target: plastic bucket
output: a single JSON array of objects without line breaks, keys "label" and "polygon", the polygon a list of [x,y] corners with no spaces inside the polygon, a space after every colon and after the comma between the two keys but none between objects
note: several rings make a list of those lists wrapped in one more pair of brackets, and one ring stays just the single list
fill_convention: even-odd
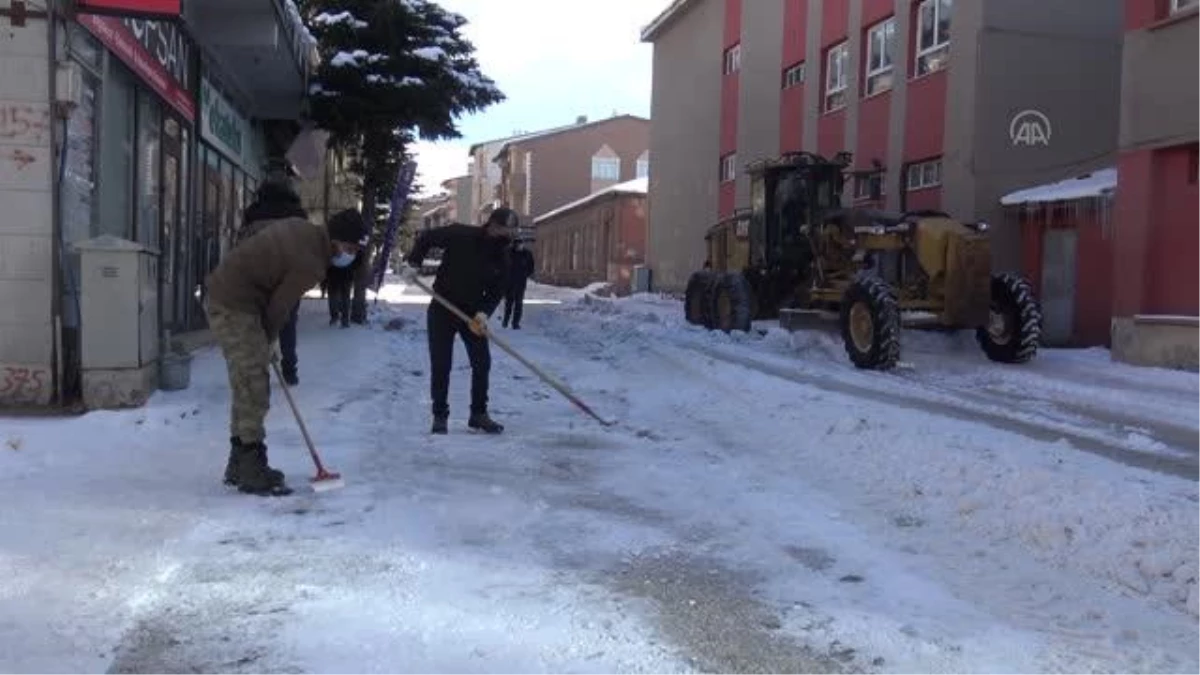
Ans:
[{"label": "plastic bucket", "polygon": [[192,357],[190,354],[169,354],[162,357],[160,364],[160,389],[167,391],[175,391],[187,389],[190,385],[190,381]]}]

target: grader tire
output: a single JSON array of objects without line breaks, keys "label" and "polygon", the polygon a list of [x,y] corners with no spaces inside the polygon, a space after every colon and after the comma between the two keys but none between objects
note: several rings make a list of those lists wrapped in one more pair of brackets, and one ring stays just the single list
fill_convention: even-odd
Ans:
[{"label": "grader tire", "polygon": [[711,313],[714,328],[727,333],[734,331],[749,332],[754,315],[753,291],[745,277],[740,273],[727,273],[721,275],[716,279],[712,294]]},{"label": "grader tire", "polygon": [[994,362],[1013,364],[1027,363],[1034,358],[1040,345],[1042,328],[1042,315],[1041,308],[1030,282],[1018,275],[1010,273],[993,275],[991,283],[991,307],[989,324],[978,328],[976,332],[977,340],[987,357]]},{"label": "grader tire", "polygon": [[900,356],[900,315],[896,299],[886,282],[877,277],[864,275],[856,279],[846,290],[842,299],[840,317],[841,329],[846,352],[857,368],[873,370],[889,370],[895,366]]},{"label": "grader tire", "polygon": [[712,329],[713,325],[711,307],[712,291],[717,279],[717,274],[707,271],[697,271],[691,276],[686,287],[685,296],[685,319],[689,324],[702,326],[708,329]]}]

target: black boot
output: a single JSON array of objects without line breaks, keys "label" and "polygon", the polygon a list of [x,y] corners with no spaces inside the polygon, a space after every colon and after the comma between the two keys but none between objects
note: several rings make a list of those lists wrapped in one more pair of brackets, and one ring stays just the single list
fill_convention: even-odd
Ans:
[{"label": "black boot", "polygon": [[298,386],[299,383],[297,370],[286,368],[282,372],[284,381],[289,387],[293,387]]},{"label": "black boot", "polygon": [[468,423],[470,429],[483,432],[489,434],[501,434],[505,428],[500,424],[491,419],[487,413],[479,413],[470,415]]},{"label": "black boot", "polygon": [[268,466],[266,445],[260,443],[240,445],[235,451],[236,457],[235,468],[237,484],[240,492],[262,496],[285,496],[294,492],[286,485],[283,473]]},{"label": "black boot", "polygon": [[238,452],[241,447],[241,443],[240,439],[236,437],[231,437],[231,448],[224,474],[224,485],[236,486],[238,474],[237,469],[237,460]]},{"label": "black boot", "polygon": [[[236,437],[231,437],[231,448],[224,476],[224,484],[232,486],[237,486],[238,482],[238,470],[237,459],[239,451],[243,447],[240,438]],[[284,483],[284,473],[268,466],[267,471],[272,480],[280,483]],[[261,458],[261,462],[266,466],[266,448],[262,445]]]},{"label": "black boot", "polygon": [[448,416],[442,415],[436,415],[434,418],[431,430],[431,434],[438,435],[443,435],[448,434]]}]

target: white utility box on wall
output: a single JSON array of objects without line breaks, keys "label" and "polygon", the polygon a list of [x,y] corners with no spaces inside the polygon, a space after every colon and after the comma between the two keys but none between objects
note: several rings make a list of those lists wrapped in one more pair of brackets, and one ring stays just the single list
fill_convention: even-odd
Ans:
[{"label": "white utility box on wall", "polygon": [[135,242],[107,235],[75,244],[80,256],[81,363],[83,372],[84,403],[90,408],[124,407],[143,404],[156,387],[157,359],[159,354],[158,279],[158,253]]}]

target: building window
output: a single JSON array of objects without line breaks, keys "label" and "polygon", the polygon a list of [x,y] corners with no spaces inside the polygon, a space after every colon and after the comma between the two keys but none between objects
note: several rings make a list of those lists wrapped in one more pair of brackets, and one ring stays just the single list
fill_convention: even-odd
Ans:
[{"label": "building window", "polygon": [[782,88],[787,89],[801,85],[805,79],[805,63],[799,63],[784,70],[782,81]]},{"label": "building window", "polygon": [[636,178],[640,179],[644,178],[648,178],[649,172],[649,161],[648,152],[642,154],[638,159],[636,163]]},{"label": "building window", "polygon": [[847,81],[847,69],[849,58],[849,48],[847,40],[830,48],[827,54],[827,62],[825,103],[824,110],[828,113],[842,108],[846,105]]},{"label": "building window", "polygon": [[720,167],[720,183],[731,182],[736,179],[736,153],[731,153],[721,158]]},{"label": "building window", "polygon": [[918,7],[918,23],[916,61],[916,75],[920,76],[941,70],[946,66],[949,56],[950,28],[953,0],[922,0]]},{"label": "building window", "polygon": [[860,201],[872,200],[872,190],[877,188],[881,198],[885,195],[884,184],[884,171],[868,175],[855,177],[854,186],[854,199]]},{"label": "building window", "polygon": [[137,125],[137,140],[136,223],[136,241],[154,249],[159,249],[161,206],[160,182],[162,112],[154,97],[144,92],[138,92]]},{"label": "building window", "polygon": [[741,49],[739,43],[725,50],[723,62],[725,74],[731,74],[740,70],[740,57]]},{"label": "building window", "polygon": [[1171,0],[1171,4],[1170,6],[1172,14],[1182,12],[1200,6],[1200,0]]},{"label": "building window", "polygon": [[606,181],[618,181],[620,178],[620,159],[609,157],[592,157],[592,176],[593,180]]},{"label": "building window", "polygon": [[890,18],[885,21],[869,29],[867,37],[866,82],[865,95],[869,96],[892,89],[893,65],[896,36],[896,24],[894,18]]},{"label": "building window", "polygon": [[942,161],[938,159],[911,164],[908,169],[906,180],[908,190],[912,191],[940,186],[942,177]]},{"label": "building window", "polygon": [[101,106],[99,135],[100,147],[100,169],[98,174],[99,200],[98,235],[106,234],[125,239],[133,239],[134,211],[133,207],[135,159],[134,152],[136,143],[135,128],[136,86],[132,74],[119,64],[111,62],[107,78],[101,88]]}]

